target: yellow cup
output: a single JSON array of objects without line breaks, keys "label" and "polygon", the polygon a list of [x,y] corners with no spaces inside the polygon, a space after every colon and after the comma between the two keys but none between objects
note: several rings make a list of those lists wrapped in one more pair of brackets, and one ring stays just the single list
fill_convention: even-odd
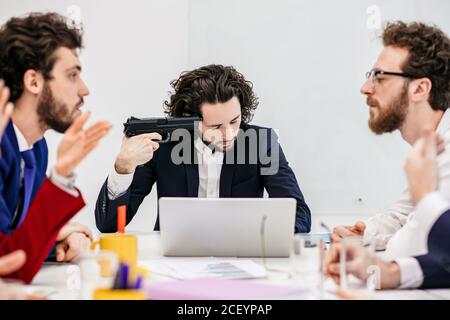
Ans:
[{"label": "yellow cup", "polygon": [[98,289],[94,290],[93,295],[94,300],[144,300],[146,299],[146,295],[145,291],[139,290],[122,290],[102,289]]},{"label": "yellow cup", "polygon": [[128,263],[131,267],[135,267],[137,263],[137,237],[133,235],[127,234],[112,234],[110,235],[102,235],[99,240],[93,242],[90,249],[94,250],[98,244],[102,250],[107,250],[112,251],[116,253],[120,262]]}]

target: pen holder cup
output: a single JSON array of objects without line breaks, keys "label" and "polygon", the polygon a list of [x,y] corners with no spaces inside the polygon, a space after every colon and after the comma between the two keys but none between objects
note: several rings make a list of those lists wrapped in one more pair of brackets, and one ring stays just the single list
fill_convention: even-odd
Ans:
[{"label": "pen holder cup", "polygon": [[98,244],[101,250],[107,250],[112,251],[116,253],[120,262],[124,262],[128,264],[133,268],[135,268],[137,263],[137,238],[135,235],[125,234],[110,234],[106,235],[101,235],[99,240],[93,242],[90,249],[95,250]]},{"label": "pen holder cup", "polygon": [[103,289],[96,289],[93,293],[93,299],[96,300],[144,300],[146,299],[146,295],[145,291],[141,290],[123,290]]}]

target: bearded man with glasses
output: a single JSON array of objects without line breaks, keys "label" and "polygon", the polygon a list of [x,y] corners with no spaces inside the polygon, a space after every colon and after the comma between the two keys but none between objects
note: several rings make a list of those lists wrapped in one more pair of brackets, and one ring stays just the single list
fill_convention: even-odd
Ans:
[{"label": "bearded man with glasses", "polygon": [[[447,35],[436,27],[417,22],[407,23],[399,21],[388,23],[381,36],[384,48],[371,70],[366,75],[366,80],[360,91],[366,97],[370,115],[368,125],[373,132],[378,135],[399,130],[403,139],[412,146],[423,134],[424,130],[434,130],[440,135],[438,149],[438,190],[418,203],[414,203],[408,189],[404,190],[403,196],[385,212],[370,218],[365,222],[358,222],[351,226],[338,226],[333,229],[332,240],[337,243],[341,238],[356,235],[363,236],[365,241],[374,243],[377,250],[386,250],[386,258],[390,259],[425,254],[427,250],[427,237],[436,217],[432,212],[441,211],[440,207],[450,199],[450,112],[448,108],[450,104],[450,41]],[[425,219],[412,219],[422,217]]]}]

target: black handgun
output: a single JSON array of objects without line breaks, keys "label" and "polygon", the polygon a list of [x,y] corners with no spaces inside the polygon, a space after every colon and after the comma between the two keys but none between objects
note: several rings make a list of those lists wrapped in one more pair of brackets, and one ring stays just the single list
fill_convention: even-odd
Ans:
[{"label": "black handgun", "polygon": [[162,140],[157,142],[162,143],[166,143],[172,141],[171,138],[173,132],[177,129],[184,129],[193,132],[197,123],[202,119],[196,116],[192,117],[178,117],[156,118],[143,118],[141,119],[133,117],[128,118],[126,123],[124,123],[124,132],[127,137],[130,137],[142,134],[157,132],[162,136]]}]

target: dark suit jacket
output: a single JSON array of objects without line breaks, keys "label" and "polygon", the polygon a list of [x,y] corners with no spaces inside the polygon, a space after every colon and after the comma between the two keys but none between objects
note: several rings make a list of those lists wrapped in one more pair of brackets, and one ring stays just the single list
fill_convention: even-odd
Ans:
[{"label": "dark suit jacket", "polygon": [[[270,197],[291,197],[297,199],[297,206],[295,228],[295,232],[309,232],[311,224],[311,215],[295,177],[278,142],[278,138],[273,130],[250,125],[245,125],[239,139],[252,132],[256,132],[256,143],[250,144],[251,139],[245,139],[245,159],[237,163],[237,152],[235,152],[234,163],[223,162],[220,180],[220,197],[226,198],[231,197],[263,197],[265,188]],[[159,149],[155,153],[153,159],[146,164],[137,168],[134,174],[133,181],[125,194],[114,200],[108,200],[107,179],[100,191],[95,208],[96,225],[101,232],[117,232],[117,207],[121,205],[127,205],[127,224],[132,220],[144,198],[150,193],[156,181],[158,197],[197,197],[199,182],[198,166],[195,161],[196,155],[193,141],[190,142],[191,163],[175,164],[171,159],[171,153],[177,143],[161,144]],[[273,175],[261,175],[263,171],[276,166],[280,169]],[[266,161],[266,157],[271,157],[275,158],[270,163]],[[155,230],[159,230],[159,218],[155,225]],[[257,146],[257,154],[251,152]]]},{"label": "dark suit jacket", "polygon": [[428,237],[428,253],[425,255],[416,257],[422,269],[424,279],[421,288],[450,288],[450,240],[449,236],[450,232],[450,210],[448,210],[436,221],[431,230]]},{"label": "dark suit jacket", "polygon": [[[20,188],[20,182],[21,166],[20,168],[21,157],[16,136],[12,122],[9,123],[1,140],[0,175],[0,232],[8,234],[14,230],[12,224],[15,211],[18,205]],[[44,138],[33,145],[33,150],[36,160],[36,172],[32,194],[32,199],[43,182],[46,174],[48,156],[47,145]]]}]

